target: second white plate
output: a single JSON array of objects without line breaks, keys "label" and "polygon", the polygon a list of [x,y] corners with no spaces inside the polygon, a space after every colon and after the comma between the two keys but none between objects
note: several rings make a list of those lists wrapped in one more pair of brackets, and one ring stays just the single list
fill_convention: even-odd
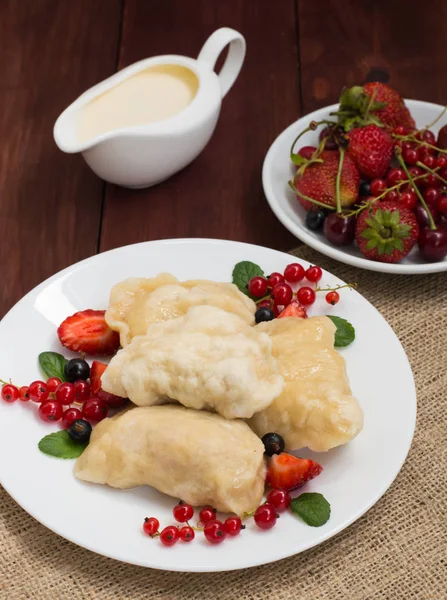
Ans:
[{"label": "second white plate", "polygon": [[[264,191],[271,208],[277,217],[288,230],[309,246],[322,253],[341,262],[357,267],[374,271],[399,274],[424,274],[447,271],[447,257],[441,262],[430,263],[424,262],[415,248],[401,263],[389,264],[369,260],[362,255],[356,246],[337,248],[327,241],[322,233],[309,230],[305,225],[305,211],[288,185],[296,170],[290,159],[290,148],[298,133],[306,128],[310,122],[325,119],[334,120],[329,114],[339,108],[337,103],[306,115],[291,125],[278,136],[269,149],[264,162],[262,175]],[[443,110],[443,106],[421,101],[405,100],[419,128],[425,126],[434,120]],[[317,146],[319,131],[310,131],[301,137],[296,147],[309,145]],[[432,128],[436,134],[444,121]]]}]

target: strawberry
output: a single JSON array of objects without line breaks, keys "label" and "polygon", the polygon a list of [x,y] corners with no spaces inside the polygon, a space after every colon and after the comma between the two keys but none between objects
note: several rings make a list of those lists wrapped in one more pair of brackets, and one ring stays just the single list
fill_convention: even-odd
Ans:
[{"label": "strawberry", "polygon": [[278,318],[289,317],[307,318],[308,316],[305,308],[297,301],[292,301],[289,305],[285,307],[278,317]]},{"label": "strawberry", "polygon": [[447,125],[444,125],[440,130],[438,134],[437,142],[437,146],[442,149],[447,149]]},{"label": "strawberry", "polygon": [[370,82],[363,85],[363,90],[366,95],[373,98],[374,102],[385,103],[384,107],[377,110],[372,110],[371,113],[378,117],[383,125],[387,128],[391,130],[399,125],[401,125],[410,130],[415,129],[415,122],[399,93],[384,83],[376,82]]},{"label": "strawberry", "polygon": [[108,365],[97,361],[93,361],[90,371],[90,387],[93,396],[100,398],[106,402],[111,407],[115,408],[124,405],[127,400],[113,394],[106,392],[102,389],[101,377]]},{"label": "strawberry", "polygon": [[[313,206],[312,202],[302,197],[302,195],[309,197],[323,204],[330,206],[336,206],[336,181],[340,158],[339,151],[323,151],[319,157],[322,162],[315,162],[307,166],[299,168],[294,179],[294,188],[297,193],[298,199],[306,211],[310,210]],[[359,172],[352,158],[345,153],[340,180],[340,199],[342,207],[351,206],[357,199],[360,180]]]},{"label": "strawberry", "polygon": [[309,459],[302,459],[286,453],[274,454],[271,458],[269,462],[267,471],[266,482],[270,487],[282,489],[286,491],[290,491],[302,486],[308,481],[316,477],[322,472],[323,468],[320,464]]},{"label": "strawberry", "polygon": [[83,352],[90,355],[101,354],[114,354],[117,350],[119,346],[119,334],[110,329],[107,324],[104,317],[106,311],[88,309],[80,312],[78,312],[64,320],[57,330],[58,337],[62,345],[75,352]]},{"label": "strawberry", "polygon": [[373,124],[364,127],[352,129],[348,134],[349,142],[348,153],[354,160],[361,175],[368,179],[372,179],[384,176],[388,169],[393,155],[393,150],[394,146],[392,137],[387,131]]},{"label": "strawberry", "polygon": [[338,116],[338,123],[346,132],[356,127],[361,127],[371,124],[375,124],[390,131],[400,125],[409,130],[414,130],[415,122],[399,93],[383,83],[377,82],[370,82],[362,86],[354,86],[343,90],[340,97],[340,105],[339,110],[333,114]]},{"label": "strawberry", "polygon": [[375,202],[371,208],[367,208],[361,212],[356,225],[355,238],[358,246],[363,255],[371,260],[389,263],[396,263],[406,256],[412,249],[418,237],[419,229],[416,218],[412,211],[404,207],[395,201]]}]

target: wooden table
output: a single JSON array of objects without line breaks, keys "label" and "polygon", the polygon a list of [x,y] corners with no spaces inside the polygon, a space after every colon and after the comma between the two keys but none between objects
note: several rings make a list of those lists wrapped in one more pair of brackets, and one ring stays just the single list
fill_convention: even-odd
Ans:
[{"label": "wooden table", "polygon": [[[376,0],[4,0],[0,1],[0,271],[3,284],[0,293],[0,316],[41,280],[79,260],[105,250],[140,241],[173,237],[212,237],[242,240],[285,250],[297,245],[297,240],[280,225],[268,207],[262,191],[261,171],[264,155],[276,136],[300,115],[337,100],[341,85],[378,79],[391,82],[404,96],[445,104],[447,97],[447,45],[445,39],[447,4],[444,0]],[[196,56],[208,35],[223,24],[241,31],[247,39],[247,58],[240,77],[224,102],[220,120],[211,142],[195,162],[168,181],[151,189],[132,191],[105,184],[91,172],[80,157],[62,154],[53,143],[52,127],[59,113],[87,88],[134,61],[156,54],[173,53]]]}]

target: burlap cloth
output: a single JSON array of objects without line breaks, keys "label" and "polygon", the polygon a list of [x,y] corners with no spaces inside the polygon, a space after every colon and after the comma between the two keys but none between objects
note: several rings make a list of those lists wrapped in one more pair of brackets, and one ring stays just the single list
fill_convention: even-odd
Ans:
[{"label": "burlap cloth", "polygon": [[391,276],[355,269],[330,260],[307,248],[301,247],[293,253],[326,268],[347,281],[358,281],[360,292],[378,308],[391,325],[405,347],[415,375],[418,394],[418,418],[415,438],[406,463],[390,490],[367,514],[339,535],[316,548],[291,558],[266,566],[236,572],[212,574],[185,574],[156,571],[119,563],[93,554],[62,539],[33,520],[2,490],[0,494],[1,508],[0,537],[0,598],[44,600],[111,599],[230,600],[234,599],[267,600],[447,600],[447,355],[447,274],[424,276]]}]

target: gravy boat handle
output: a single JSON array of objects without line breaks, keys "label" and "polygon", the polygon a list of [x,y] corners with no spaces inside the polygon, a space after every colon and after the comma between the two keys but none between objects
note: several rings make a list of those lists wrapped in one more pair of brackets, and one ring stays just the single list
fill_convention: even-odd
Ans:
[{"label": "gravy boat handle", "polygon": [[210,68],[213,69],[219,56],[225,47],[229,44],[229,51],[223,66],[218,76],[219,77],[223,98],[231,88],[235,81],[243,65],[246,49],[246,45],[244,37],[238,32],[231,28],[224,27],[217,30],[210,36],[203,46],[198,56],[199,61],[207,63]]}]

